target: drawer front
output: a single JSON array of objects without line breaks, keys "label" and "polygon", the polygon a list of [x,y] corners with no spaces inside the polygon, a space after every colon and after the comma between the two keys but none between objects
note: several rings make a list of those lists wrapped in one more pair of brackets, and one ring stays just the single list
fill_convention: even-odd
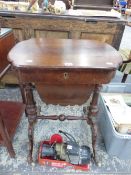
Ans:
[{"label": "drawer front", "polygon": [[71,70],[53,70],[47,71],[40,69],[31,70],[25,69],[19,70],[20,72],[21,82],[29,82],[51,84],[100,84],[109,83],[112,78],[114,77],[115,73],[115,71],[111,70],[95,70],[95,69],[83,71]]}]

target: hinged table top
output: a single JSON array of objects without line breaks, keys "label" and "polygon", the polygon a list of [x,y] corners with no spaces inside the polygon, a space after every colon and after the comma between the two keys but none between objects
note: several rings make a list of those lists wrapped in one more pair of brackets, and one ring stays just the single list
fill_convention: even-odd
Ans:
[{"label": "hinged table top", "polygon": [[23,41],[15,45],[11,51],[9,53],[8,57],[9,61],[11,61],[14,66],[19,67],[24,67],[31,68],[35,67],[40,68],[48,68],[55,69],[70,68],[93,69],[115,69],[120,65],[122,61],[121,57],[115,49],[109,45],[105,43],[101,43],[96,41],[87,40],[65,39],[50,39],[38,38],[36,39],[31,39]]}]

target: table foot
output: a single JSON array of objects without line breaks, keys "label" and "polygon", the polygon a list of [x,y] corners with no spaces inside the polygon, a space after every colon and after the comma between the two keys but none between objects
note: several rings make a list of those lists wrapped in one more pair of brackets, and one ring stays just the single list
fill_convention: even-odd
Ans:
[{"label": "table foot", "polygon": [[33,161],[32,155],[33,151],[33,143],[34,129],[34,125],[33,127],[34,124],[33,123],[29,123],[28,131],[29,145],[29,152],[28,159],[28,163],[32,163]]},{"label": "table foot", "polygon": [[88,118],[87,119],[87,124],[89,124],[91,128],[92,138],[92,146],[93,152],[93,156],[92,156],[95,163],[97,164],[96,155],[96,148],[95,150],[96,146],[96,142],[97,134],[97,129],[96,125],[90,117]]},{"label": "table foot", "polygon": [[96,163],[94,164],[98,164],[96,158],[96,148],[95,150],[96,145],[97,133],[97,127],[94,121],[93,120],[91,108],[89,107],[88,111],[87,108],[84,107],[83,109],[84,115],[88,116],[86,117],[87,119],[86,120],[88,125],[90,125],[92,137],[92,147],[93,153],[92,157],[94,162]]},{"label": "table foot", "polygon": [[32,156],[29,154],[27,158],[27,161],[30,165],[33,161]]},{"label": "table foot", "polygon": [[98,157],[93,157],[92,155],[92,163],[99,167],[101,167],[101,162],[96,158]]}]

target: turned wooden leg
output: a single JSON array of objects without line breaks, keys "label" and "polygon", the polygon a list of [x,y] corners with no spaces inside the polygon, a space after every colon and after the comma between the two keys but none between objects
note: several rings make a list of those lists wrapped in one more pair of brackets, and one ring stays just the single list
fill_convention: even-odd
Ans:
[{"label": "turned wooden leg", "polygon": [[98,163],[96,159],[96,149],[95,151],[96,146],[97,132],[97,128],[95,122],[93,122],[93,119],[91,115],[92,114],[91,109],[90,107],[87,113],[87,109],[85,108],[83,109],[85,116],[86,114],[87,118],[86,120],[88,125],[90,125],[91,128],[92,142],[93,158],[94,161],[97,165]]},{"label": "turned wooden leg", "polygon": [[9,153],[11,158],[15,158],[15,153],[10,139],[9,136],[7,129],[2,118],[2,116],[0,113],[0,133],[6,147]]},{"label": "turned wooden leg", "polygon": [[21,94],[22,98],[24,104],[26,104],[26,96],[24,87],[26,87],[24,85],[20,83],[19,87],[20,87]]},{"label": "turned wooden leg", "polygon": [[28,129],[29,146],[29,150],[28,161],[30,164],[33,160],[32,155],[33,151],[33,147],[34,131],[34,123],[36,122],[37,114],[37,110],[33,96],[33,93],[32,86],[29,82],[29,84],[26,84],[22,87],[24,87],[24,93],[23,91],[26,107],[26,116],[27,114],[29,124]]},{"label": "turned wooden leg", "polygon": [[91,115],[93,115],[93,116],[97,114],[98,110],[98,100],[100,91],[102,86],[100,85],[95,85],[94,92],[93,93],[92,100],[90,104],[89,110],[91,111]]},{"label": "turned wooden leg", "polygon": [[32,163],[33,161],[32,155],[33,151],[33,144],[34,130],[34,122],[29,121],[28,130],[29,146],[29,152],[28,159],[28,163]]},{"label": "turned wooden leg", "polygon": [[96,124],[93,120],[93,115],[97,113],[98,112],[98,108],[97,106],[99,94],[101,87],[101,85],[96,85],[94,90],[92,100],[90,104],[87,116],[87,123],[91,126],[92,138],[92,144],[93,154],[93,158],[96,164],[98,164],[97,160],[96,159],[96,152],[95,148],[96,146],[97,132],[97,128]]},{"label": "turned wooden leg", "polygon": [[97,128],[95,122],[93,122],[93,120],[89,117],[87,121],[87,122],[91,127],[92,138],[92,142],[93,156],[93,160],[94,160],[97,165],[98,163],[96,157],[96,149],[95,151],[96,146],[97,132]]}]

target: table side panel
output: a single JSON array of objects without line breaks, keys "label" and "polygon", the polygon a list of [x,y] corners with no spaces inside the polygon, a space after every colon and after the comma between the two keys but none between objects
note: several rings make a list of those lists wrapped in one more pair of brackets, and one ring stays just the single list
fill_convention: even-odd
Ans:
[{"label": "table side panel", "polygon": [[89,98],[95,86],[96,85],[82,85],[84,84],[78,85],[72,85],[62,84],[58,86],[58,85],[53,84],[53,85],[41,83],[35,83],[35,86],[37,90],[39,95],[44,102],[46,102],[46,104],[53,104],[58,105],[56,104],[67,105],[76,105],[76,104],[80,105],[86,102]]}]

